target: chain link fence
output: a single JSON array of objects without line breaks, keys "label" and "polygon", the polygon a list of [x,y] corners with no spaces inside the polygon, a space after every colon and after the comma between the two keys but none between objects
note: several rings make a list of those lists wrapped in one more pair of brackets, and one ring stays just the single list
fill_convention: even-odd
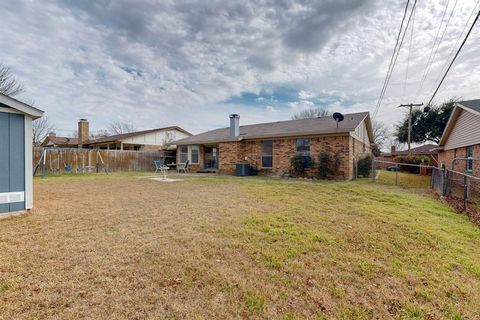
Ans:
[{"label": "chain link fence", "polygon": [[467,212],[474,222],[480,223],[480,178],[468,173],[442,168],[432,166],[374,160],[372,167],[372,178],[376,183],[399,186],[411,189],[422,189],[426,190],[430,189],[440,197],[444,199],[457,210]]}]

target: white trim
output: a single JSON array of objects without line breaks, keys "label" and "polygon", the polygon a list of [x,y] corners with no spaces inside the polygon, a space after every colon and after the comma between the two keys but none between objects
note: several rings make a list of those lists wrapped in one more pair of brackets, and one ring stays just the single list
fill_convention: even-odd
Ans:
[{"label": "white trim", "polygon": [[2,107],[0,105],[0,112],[9,113],[20,114],[24,114],[24,113],[12,108],[8,108]]},{"label": "white trim", "polygon": [[0,193],[0,204],[16,203],[25,201],[25,192],[23,191],[20,191],[16,192],[12,192]]},{"label": "white trim", "polygon": [[457,102],[456,104],[460,106],[462,108],[472,113],[480,116],[480,112],[477,111],[462,104],[460,103],[462,102]]},{"label": "white trim", "polygon": [[32,124],[32,117],[26,114],[25,114],[24,118],[24,122],[25,134],[24,132],[25,140],[25,208],[30,210],[33,206],[33,157],[32,152],[33,154]]},{"label": "white trim", "polygon": [[29,115],[34,119],[36,119],[42,116],[44,112],[43,111],[24,103],[8,96],[0,93],[0,103],[1,103],[19,111],[20,111],[25,114]]}]

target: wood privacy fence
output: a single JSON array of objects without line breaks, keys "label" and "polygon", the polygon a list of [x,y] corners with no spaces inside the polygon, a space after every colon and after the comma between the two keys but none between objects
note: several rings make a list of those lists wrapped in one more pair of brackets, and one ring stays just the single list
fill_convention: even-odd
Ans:
[{"label": "wood privacy fence", "polygon": [[130,171],[150,171],[155,169],[154,160],[160,160],[166,157],[172,157],[171,151],[139,151],[111,150],[52,148],[44,148],[36,147],[33,151],[33,165],[37,175],[45,171],[45,173],[66,173],[107,172]]}]

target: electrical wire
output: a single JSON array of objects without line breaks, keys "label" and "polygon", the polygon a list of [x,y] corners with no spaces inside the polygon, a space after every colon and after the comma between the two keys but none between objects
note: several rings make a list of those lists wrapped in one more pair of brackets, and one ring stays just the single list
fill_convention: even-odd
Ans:
[{"label": "electrical wire", "polygon": [[429,68],[430,64],[432,60],[433,53],[435,49],[440,31],[443,24],[444,19],[447,12],[448,7],[449,3],[449,0],[447,0],[444,12],[443,13],[441,21],[436,34],[430,54],[421,79],[420,85],[417,91],[415,99],[416,101],[422,89],[427,75],[427,71]]},{"label": "electrical wire", "polygon": [[463,28],[462,30],[458,35],[457,39],[451,51],[441,69],[438,75],[438,76],[434,82],[431,90],[429,91],[434,91],[435,86],[439,81],[445,69],[448,65],[448,63],[450,60],[455,51],[455,48],[457,48],[457,46],[462,37],[462,36],[467,28],[471,19],[474,15],[476,11],[477,6],[480,4],[480,0],[477,0],[476,4],[475,4],[471,13],[469,17],[465,23]]},{"label": "electrical wire", "polygon": [[[417,0],[415,0],[412,8],[404,31],[403,30],[403,35],[400,42],[398,46],[398,50],[396,50],[396,55],[394,51],[394,58],[392,66],[390,70],[390,73],[387,73],[387,77],[385,81],[385,85],[384,86],[383,91],[378,102],[372,118],[374,121],[377,114],[384,96],[390,80],[400,52],[403,43],[413,14],[415,10],[417,2]],[[408,2],[407,4],[407,10],[408,8]],[[401,34],[402,30],[401,28],[400,32]],[[403,19],[402,21],[402,26],[403,24]]]},{"label": "electrical wire", "polygon": [[453,64],[461,51],[467,40],[470,34],[478,20],[480,15],[480,10],[479,10],[474,21],[473,22],[471,26],[462,43],[458,49],[454,57],[442,78],[435,91],[429,101],[427,105],[430,105],[441,86],[447,75]]}]

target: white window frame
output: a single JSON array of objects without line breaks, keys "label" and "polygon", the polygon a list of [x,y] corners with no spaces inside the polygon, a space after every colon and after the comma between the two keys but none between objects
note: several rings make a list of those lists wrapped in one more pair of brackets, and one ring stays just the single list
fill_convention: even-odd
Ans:
[{"label": "white window frame", "polygon": [[[190,161],[191,164],[199,164],[200,162],[200,150],[199,145],[189,145],[188,152],[188,157]],[[193,162],[192,157],[192,150],[195,148],[197,152],[197,162]]]},{"label": "white window frame", "polygon": [[[179,151],[178,149],[179,154],[178,159],[179,163],[186,163],[186,162],[189,158],[189,151],[188,153],[189,149],[188,146],[181,145],[180,147],[179,145]],[[185,155],[186,153],[186,160],[184,161],[182,161],[182,155]],[[182,152],[182,148],[185,147],[187,148],[187,152]]]},{"label": "white window frame", "polygon": [[[273,169],[273,140],[262,140],[261,143],[261,168],[266,169]],[[266,142],[270,142],[271,144],[271,154],[264,154],[263,147],[263,143]],[[270,157],[271,161],[271,165],[270,167],[264,166],[263,159],[265,157]]]},{"label": "white window frame", "polygon": [[[185,163],[186,161],[181,161],[181,156],[186,154],[186,157],[188,161],[189,159],[190,164],[199,164],[200,162],[200,150],[199,145],[187,145],[189,146],[182,145],[184,146],[179,146],[179,151],[178,149],[179,155],[179,163]],[[195,147],[198,153],[198,160],[197,162],[193,162],[192,159],[192,149],[195,149]],[[181,148],[183,147],[187,147],[187,152],[181,152]]]}]

